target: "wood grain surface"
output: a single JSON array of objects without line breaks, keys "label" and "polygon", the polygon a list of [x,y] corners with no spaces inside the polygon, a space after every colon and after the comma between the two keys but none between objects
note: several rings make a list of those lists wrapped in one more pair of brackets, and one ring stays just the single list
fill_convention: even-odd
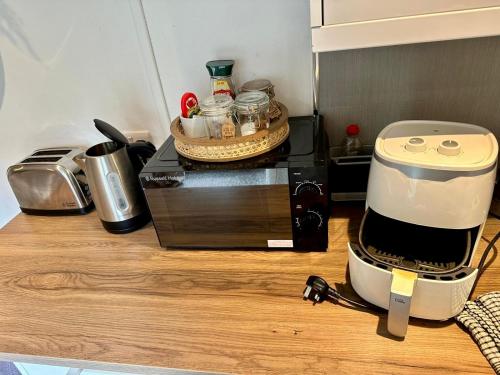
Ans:
[{"label": "wood grain surface", "polygon": [[[152,225],[130,234],[114,235],[104,231],[95,213],[78,217],[38,217],[20,214],[0,232],[0,352],[11,353],[19,361],[24,355],[232,373],[427,374],[465,373],[491,374],[492,370],[469,335],[452,321],[438,322],[411,319],[406,340],[398,341],[386,337],[386,315],[358,311],[326,303],[313,305],[300,299],[305,280],[311,274],[322,275],[332,284],[352,294],[350,287],[345,285],[347,261],[346,243],[356,237],[363,208],[347,206],[335,209],[329,224],[330,236],[328,253],[310,253],[250,251],[167,251],[160,248]],[[478,285],[477,294],[500,289],[498,256],[491,263]],[[491,218],[485,228],[484,237],[490,240],[500,228],[499,221]],[[482,240],[474,264],[487,244]]]}]

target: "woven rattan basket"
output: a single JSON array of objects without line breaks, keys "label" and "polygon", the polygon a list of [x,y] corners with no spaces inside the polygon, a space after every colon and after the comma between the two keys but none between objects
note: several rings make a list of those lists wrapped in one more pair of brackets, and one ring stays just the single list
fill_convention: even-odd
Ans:
[{"label": "woven rattan basket", "polygon": [[171,134],[175,139],[174,144],[178,153],[190,159],[209,162],[225,162],[246,159],[265,153],[275,148],[283,143],[287,138],[289,133],[288,116],[288,110],[283,104],[278,103],[281,110],[281,116],[271,122],[269,128],[264,130],[259,131],[255,134],[228,139],[189,138],[183,134],[182,127],[179,116],[171,123]]}]

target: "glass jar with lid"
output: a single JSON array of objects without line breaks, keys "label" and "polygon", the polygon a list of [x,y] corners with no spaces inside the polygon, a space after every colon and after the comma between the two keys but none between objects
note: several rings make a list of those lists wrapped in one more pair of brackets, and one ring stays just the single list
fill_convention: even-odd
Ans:
[{"label": "glass jar with lid", "polygon": [[232,69],[234,64],[234,60],[214,60],[206,63],[206,67],[210,75],[210,87],[212,95],[227,95],[234,99],[235,97],[235,92],[234,85],[232,79]]},{"label": "glass jar with lid", "polygon": [[204,118],[206,127],[211,138],[221,139],[228,138],[232,138],[236,136],[236,131],[235,126],[232,120],[232,113],[233,99],[227,95],[212,95],[203,100],[200,106],[201,110],[201,114]]},{"label": "glass jar with lid", "polygon": [[243,136],[253,134],[260,130],[268,128],[270,123],[269,114],[269,99],[268,95],[260,91],[249,91],[238,95],[234,103],[234,108],[236,121],[240,128],[241,134]]},{"label": "glass jar with lid", "polygon": [[269,98],[269,114],[271,120],[281,117],[281,111],[277,102],[275,98],[274,85],[267,79],[256,79],[254,80],[245,82],[241,88],[240,87],[240,92],[261,91],[267,94]]}]

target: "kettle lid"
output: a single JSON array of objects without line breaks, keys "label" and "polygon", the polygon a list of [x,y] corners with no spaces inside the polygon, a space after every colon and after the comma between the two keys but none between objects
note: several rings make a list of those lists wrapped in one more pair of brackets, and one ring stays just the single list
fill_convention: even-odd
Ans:
[{"label": "kettle lid", "polygon": [[121,132],[111,125],[103,121],[98,119],[94,119],[95,127],[105,136],[111,140],[119,144],[129,144],[129,142],[127,138]]}]

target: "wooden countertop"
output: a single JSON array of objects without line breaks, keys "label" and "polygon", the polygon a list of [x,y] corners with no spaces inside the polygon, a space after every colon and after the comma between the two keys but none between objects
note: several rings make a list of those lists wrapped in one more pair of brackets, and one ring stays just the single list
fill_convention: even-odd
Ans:
[{"label": "wooden countertop", "polygon": [[[77,217],[38,217],[21,214],[0,231],[0,350],[2,358],[91,368],[116,369],[111,363],[220,372],[250,373],[421,374],[467,373],[491,374],[492,370],[472,339],[452,321],[438,322],[411,319],[406,340],[398,341],[386,338],[386,316],[361,312],[326,303],[314,305],[301,299],[305,281],[310,274],[322,275],[331,283],[345,284],[347,260],[346,245],[350,237],[356,238],[362,211],[360,207],[336,207],[329,223],[330,237],[328,253],[312,253],[237,251],[167,251],[160,248],[152,225],[128,235],[112,235],[103,230],[95,213]],[[477,294],[500,289],[500,261],[496,259],[484,274],[477,288]],[[490,240],[500,228],[499,220],[490,218],[485,228],[484,237]],[[158,373],[159,369],[143,367],[142,373]],[[482,240],[474,266],[487,243]],[[139,372],[138,368],[127,367],[120,370]]]}]

